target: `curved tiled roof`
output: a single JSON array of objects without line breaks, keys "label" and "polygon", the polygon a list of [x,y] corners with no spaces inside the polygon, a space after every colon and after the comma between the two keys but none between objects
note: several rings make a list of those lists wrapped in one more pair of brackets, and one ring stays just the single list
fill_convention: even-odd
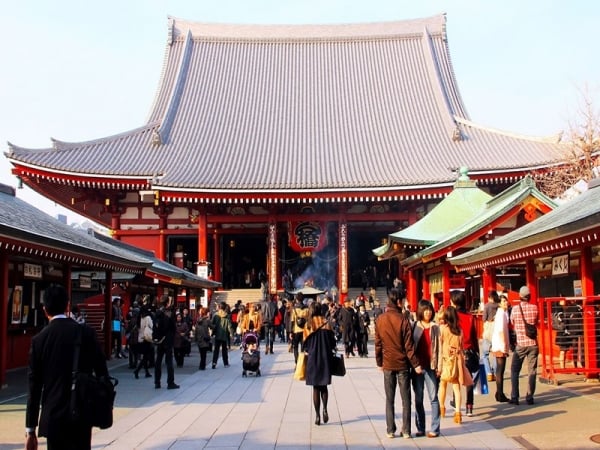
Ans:
[{"label": "curved tiled roof", "polygon": [[[529,248],[547,245],[544,252],[567,250],[587,242],[597,241],[598,237],[600,214],[600,179],[594,179],[589,184],[588,190],[533,221],[503,236],[498,237],[475,249],[449,259],[449,262],[461,270],[473,267],[482,267],[486,265],[496,265],[521,259],[530,258]],[[593,237],[570,237],[579,234],[585,234],[588,230]],[[549,244],[559,239],[565,239],[557,245]],[[542,254],[543,251],[538,251],[533,254]]]},{"label": "curved tiled roof", "polygon": [[424,19],[370,24],[295,26],[201,24],[170,18],[168,39],[161,81],[146,125],[119,135],[82,143],[66,143],[55,140],[51,149],[31,150],[9,145],[8,158],[16,164],[85,177],[107,176],[151,178],[153,188],[197,192],[266,192],[359,190],[387,190],[453,183],[457,166],[468,166],[471,174],[509,172],[549,166],[563,158],[559,145],[544,140],[521,137],[473,125],[469,120],[457,86],[447,44],[444,15]]},{"label": "curved tiled roof", "polygon": [[152,263],[151,259],[144,255],[119,248],[95,237],[88,233],[77,231],[68,225],[64,224],[28,203],[16,197],[13,189],[0,184],[0,249],[20,248],[23,253],[33,254],[35,247],[46,258],[51,259],[50,254],[54,258],[89,266],[138,273],[143,273]]}]

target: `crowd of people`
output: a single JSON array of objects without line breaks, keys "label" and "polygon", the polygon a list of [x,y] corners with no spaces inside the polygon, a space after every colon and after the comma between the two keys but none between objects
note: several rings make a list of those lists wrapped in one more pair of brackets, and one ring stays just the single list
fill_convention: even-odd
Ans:
[{"label": "crowd of people", "polygon": [[[536,340],[526,336],[525,323],[538,324],[537,306],[529,303],[530,293],[525,285],[520,291],[521,301],[515,314],[510,315],[508,298],[491,291],[483,312],[484,330],[480,347],[473,316],[466,308],[465,292],[451,291],[450,306],[436,310],[429,300],[421,300],[415,313],[407,305],[405,292],[400,284],[389,290],[385,312],[374,292],[369,291],[368,297],[363,294],[339,304],[326,295],[321,299],[305,298],[300,292],[292,298],[268,296],[262,301],[242,304],[241,300],[231,307],[221,302],[213,313],[207,308],[200,308],[193,321],[187,310],[173,310],[171,303],[163,303],[155,312],[147,297],[136,300],[126,318],[133,327],[125,325],[135,378],[143,368],[147,377],[153,376],[148,369],[154,367],[155,388],[160,388],[162,358],[167,366],[167,388],[174,390],[173,359],[180,368],[193,343],[197,346],[200,357],[198,370],[206,370],[207,354],[212,351],[212,368],[216,369],[220,357],[225,368],[229,367],[229,354],[232,345],[243,347],[243,337],[254,333],[264,349],[264,355],[273,354],[273,342],[287,343],[295,364],[301,351],[309,356],[307,383],[313,387],[316,423],[327,422],[327,385],[331,383],[329,369],[322,360],[314,359],[314,352],[329,346],[328,353],[339,347],[346,357],[368,357],[369,334],[374,330],[376,364],[383,371],[386,396],[387,435],[396,436],[395,413],[395,385],[399,387],[402,404],[402,437],[411,437],[411,388],[414,393],[416,436],[436,437],[440,434],[441,420],[446,414],[446,401],[450,387],[449,405],[454,409],[453,422],[462,424],[462,414],[473,415],[475,387],[481,376],[496,384],[495,400],[519,404],[518,378],[523,364],[527,360],[528,387],[525,399],[529,405],[534,401],[538,349]],[[510,376],[512,387],[507,397],[504,388],[504,376],[507,358],[512,348],[513,354]],[[167,334],[162,342],[152,323],[163,316],[167,318]],[[424,402],[425,391],[431,406],[430,432],[426,430]],[[116,346],[114,355],[120,355],[120,349]],[[480,362],[484,368],[480,374]]]},{"label": "crowd of people", "polygon": [[[491,306],[486,306],[484,317],[490,324],[485,326],[481,349],[486,373],[480,372],[480,348],[473,316],[466,308],[466,298],[463,291],[456,290],[451,292],[450,305],[435,311],[433,304],[427,300],[421,300],[414,315],[407,309],[403,299],[405,293],[400,289],[390,290],[386,311],[377,318],[375,325],[375,354],[377,366],[383,371],[386,400],[386,415],[387,437],[396,437],[397,429],[395,419],[395,392],[398,385],[402,404],[402,424],[400,433],[403,438],[412,438],[411,419],[411,386],[414,393],[416,436],[425,436],[433,438],[439,436],[442,420],[446,414],[446,402],[449,386],[452,393],[449,405],[454,408],[453,422],[462,424],[462,412],[463,390],[465,394],[464,410],[467,416],[473,415],[474,401],[474,389],[481,376],[496,383],[495,399],[499,402],[509,402],[518,406],[520,400],[519,377],[523,364],[527,362],[528,380],[525,398],[527,404],[533,404],[536,385],[537,360],[539,351],[536,338],[530,329],[530,325],[535,327],[539,320],[537,306],[529,302],[531,296],[527,285],[519,290],[520,300],[515,307],[516,312],[510,313],[508,298],[504,295],[500,296],[494,291],[489,294]],[[504,375],[507,357],[512,349],[513,354],[510,372],[511,386],[510,398],[504,394]],[[425,390],[431,405],[431,420],[430,431],[426,431],[424,400]]]},{"label": "crowd of people", "polygon": [[[301,292],[290,298],[266,295],[264,300],[243,305],[240,300],[232,307],[222,302],[212,312],[206,307],[199,308],[193,318],[186,308],[176,309],[170,296],[153,299],[148,295],[136,297],[126,315],[122,315],[119,297],[113,303],[114,328],[125,334],[113,340],[113,357],[118,358],[129,357],[129,366],[137,380],[142,370],[146,378],[153,377],[155,388],[161,388],[163,359],[167,370],[167,389],[176,389],[174,366],[182,367],[194,344],[199,350],[198,370],[206,370],[208,353],[212,352],[212,369],[216,369],[220,358],[224,368],[229,367],[229,356],[232,346],[244,347],[244,337],[251,333],[257,338],[251,351],[257,351],[260,342],[266,356],[274,353],[274,342],[287,343],[287,350],[293,354],[296,365],[301,352],[306,360],[306,384],[311,386],[316,425],[328,422],[328,387],[332,380],[331,355],[339,348],[346,357],[368,357],[368,337],[374,331],[375,364],[383,373],[387,436],[396,437],[395,391],[398,385],[402,407],[402,421],[400,436],[412,438],[411,396],[414,391],[416,436],[438,437],[446,412],[446,401],[449,386],[451,393],[449,405],[454,408],[454,423],[462,423],[463,399],[466,416],[473,415],[474,389],[480,376],[496,383],[495,400],[519,405],[520,396],[518,379],[523,365],[527,361],[528,379],[525,403],[534,404],[538,350],[536,337],[530,334],[530,325],[538,325],[538,307],[529,302],[530,292],[526,285],[519,290],[520,300],[511,313],[507,296],[491,292],[483,312],[484,329],[480,348],[472,314],[466,310],[464,291],[452,291],[449,306],[436,309],[430,301],[421,299],[415,313],[409,310],[402,285],[389,290],[385,310],[373,291],[340,304],[328,296],[321,299],[305,298]],[[504,387],[506,360],[511,350],[513,354],[510,371],[511,389],[507,397]],[[571,305],[561,305],[562,321],[574,320],[575,312]],[[431,408],[430,428],[427,432],[424,403],[426,391]],[[570,322],[574,335],[568,339],[557,333],[564,346],[574,344],[577,332]],[[61,318],[62,304],[49,311],[50,316]],[[85,318],[75,313],[70,316],[76,322],[83,323]],[[28,423],[37,425],[32,416]],[[123,336],[127,345],[122,348]],[[484,368],[480,374],[480,361]]]}]

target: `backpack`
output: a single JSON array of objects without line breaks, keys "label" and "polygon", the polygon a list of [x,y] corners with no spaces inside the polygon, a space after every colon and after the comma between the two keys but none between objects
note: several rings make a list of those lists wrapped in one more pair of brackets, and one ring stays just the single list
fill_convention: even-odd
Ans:
[{"label": "backpack", "polygon": [[304,317],[299,317],[296,311],[296,318],[295,323],[296,321],[296,326],[300,328],[304,328],[306,324],[306,318]]},{"label": "backpack", "polygon": [[563,332],[564,332],[566,327],[565,325],[563,312],[556,312],[552,314],[552,329],[556,331]]},{"label": "backpack", "polygon": [[167,319],[165,313],[162,311],[158,311],[155,316],[155,320],[154,321],[153,326],[152,337],[155,344],[161,344],[165,340],[167,332]]}]

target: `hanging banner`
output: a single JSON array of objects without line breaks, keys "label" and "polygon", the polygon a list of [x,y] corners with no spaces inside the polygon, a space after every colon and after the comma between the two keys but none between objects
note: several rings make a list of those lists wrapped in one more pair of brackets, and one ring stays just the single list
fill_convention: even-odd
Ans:
[{"label": "hanging banner", "polygon": [[269,294],[277,294],[277,281],[278,277],[277,272],[277,232],[276,223],[269,223],[269,257],[268,261],[269,267],[268,273],[269,279]]},{"label": "hanging banner", "polygon": [[346,223],[340,223],[339,228],[339,269],[340,291],[343,294],[347,294],[349,285],[348,278],[348,229]]},{"label": "hanging banner", "polygon": [[288,229],[288,238],[290,247],[297,252],[317,252],[325,247],[327,243],[327,237],[325,224],[313,221],[305,221],[301,222],[290,222]]}]

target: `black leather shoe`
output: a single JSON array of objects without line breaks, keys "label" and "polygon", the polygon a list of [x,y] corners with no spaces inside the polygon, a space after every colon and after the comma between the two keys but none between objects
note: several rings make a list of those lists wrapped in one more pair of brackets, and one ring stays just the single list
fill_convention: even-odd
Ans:
[{"label": "black leather shoe", "polygon": [[174,383],[173,384],[169,384],[167,387],[167,389],[179,389],[180,387],[180,386]]},{"label": "black leather shoe", "polygon": [[155,389],[160,389],[161,387],[161,385],[159,384],[155,384]]},{"label": "black leather shoe", "polygon": [[508,402],[508,403],[516,405],[519,405],[519,400],[517,399],[510,399]]},{"label": "black leather shoe", "polygon": [[328,413],[326,409],[324,409],[323,412],[323,421],[325,424],[328,423],[329,419]]},{"label": "black leather shoe", "polygon": [[505,402],[509,402],[511,400],[508,398],[503,394],[499,395],[497,395],[496,400],[503,403]]},{"label": "black leather shoe", "polygon": [[533,405],[534,403],[534,399],[532,398],[528,398],[527,400],[526,398],[526,403],[529,405]]}]

